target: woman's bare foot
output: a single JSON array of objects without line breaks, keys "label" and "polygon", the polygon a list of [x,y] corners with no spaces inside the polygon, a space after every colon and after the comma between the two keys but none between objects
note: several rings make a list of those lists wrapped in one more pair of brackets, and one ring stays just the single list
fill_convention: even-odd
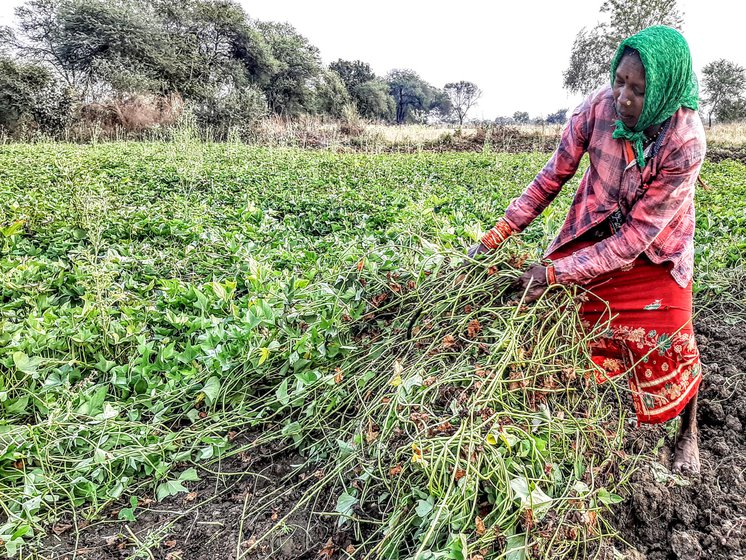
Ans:
[{"label": "woman's bare foot", "polygon": [[673,472],[689,475],[698,475],[700,472],[700,463],[698,443],[698,433],[696,417],[697,413],[697,393],[691,399],[683,411],[681,417],[681,426],[674,452]]},{"label": "woman's bare foot", "polygon": [[698,475],[700,472],[700,464],[697,434],[689,432],[680,435],[676,444],[674,452],[673,472],[688,475]]}]

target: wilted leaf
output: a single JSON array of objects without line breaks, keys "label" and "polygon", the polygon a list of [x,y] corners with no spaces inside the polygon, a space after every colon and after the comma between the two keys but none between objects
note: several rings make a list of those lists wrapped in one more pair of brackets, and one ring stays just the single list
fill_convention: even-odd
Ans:
[{"label": "wilted leaf", "polygon": [[354,496],[345,491],[338,498],[335,511],[340,514],[340,520],[339,524],[342,524],[347,518],[351,517],[354,507],[358,503],[358,499]]},{"label": "wilted leaf", "polygon": [[434,502],[432,497],[430,497],[426,500],[418,500],[417,505],[415,509],[416,514],[421,518],[425,519],[432,510],[433,510],[434,506]]},{"label": "wilted leaf", "polygon": [[329,538],[323,548],[319,551],[318,555],[321,560],[331,560],[335,553],[337,549],[334,545],[332,538]]}]

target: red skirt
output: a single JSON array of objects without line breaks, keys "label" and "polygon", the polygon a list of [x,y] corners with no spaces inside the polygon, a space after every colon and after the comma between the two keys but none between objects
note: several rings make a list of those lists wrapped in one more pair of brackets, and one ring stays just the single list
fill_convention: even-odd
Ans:
[{"label": "red skirt", "polygon": [[[598,369],[597,378],[599,383],[627,372],[638,423],[662,423],[679,415],[697,391],[701,380],[701,364],[692,324],[692,284],[682,289],[670,275],[671,263],[654,264],[643,254],[627,267],[599,276],[583,288],[588,290],[580,311],[584,323],[591,329],[596,331],[602,326],[601,332],[591,343],[591,356]],[[550,258],[560,258],[594,243],[593,241],[575,241],[553,253]]]}]

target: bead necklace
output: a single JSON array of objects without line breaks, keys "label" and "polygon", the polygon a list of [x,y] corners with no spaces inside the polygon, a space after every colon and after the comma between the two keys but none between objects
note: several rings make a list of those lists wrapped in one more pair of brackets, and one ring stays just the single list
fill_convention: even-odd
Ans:
[{"label": "bead necklace", "polygon": [[646,134],[646,138],[645,143],[648,144],[654,142],[659,136],[664,128],[662,124],[661,123],[658,128],[657,132],[653,135],[649,137]]}]

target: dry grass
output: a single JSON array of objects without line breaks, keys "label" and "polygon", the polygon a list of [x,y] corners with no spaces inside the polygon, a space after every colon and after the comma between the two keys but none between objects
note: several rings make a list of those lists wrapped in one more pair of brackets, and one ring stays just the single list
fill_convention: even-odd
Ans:
[{"label": "dry grass", "polygon": [[[407,125],[385,125],[374,124],[366,126],[366,133],[371,136],[377,136],[383,141],[393,144],[421,144],[434,142],[448,135],[458,135],[459,128],[455,126]],[[558,125],[510,125],[511,128],[516,129],[522,134],[547,138],[553,138],[558,137],[562,127]],[[479,128],[465,126],[461,128],[460,135],[465,138],[473,138],[479,133]]]},{"label": "dry grass", "polygon": [[722,124],[716,124],[709,128],[705,128],[708,143],[736,147],[742,147],[746,146],[746,121]]}]

